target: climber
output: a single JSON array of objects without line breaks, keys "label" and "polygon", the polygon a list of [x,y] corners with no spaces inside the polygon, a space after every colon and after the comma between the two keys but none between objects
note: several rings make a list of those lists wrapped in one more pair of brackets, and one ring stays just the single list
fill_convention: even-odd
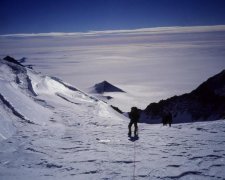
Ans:
[{"label": "climber", "polygon": [[134,123],[134,136],[138,136],[138,126],[137,124],[139,120],[140,114],[140,113],[137,107],[133,107],[132,106],[131,111],[129,114],[130,122],[128,126],[128,131],[129,129],[128,134],[128,136],[131,136],[131,128]]}]

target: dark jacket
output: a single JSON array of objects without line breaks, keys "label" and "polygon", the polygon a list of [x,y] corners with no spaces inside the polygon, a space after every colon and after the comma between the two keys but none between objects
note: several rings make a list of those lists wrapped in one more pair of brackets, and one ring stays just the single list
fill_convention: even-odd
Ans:
[{"label": "dark jacket", "polygon": [[133,107],[132,108],[130,113],[129,114],[129,119],[130,117],[131,121],[136,122],[138,122],[140,115],[140,114],[137,108]]}]

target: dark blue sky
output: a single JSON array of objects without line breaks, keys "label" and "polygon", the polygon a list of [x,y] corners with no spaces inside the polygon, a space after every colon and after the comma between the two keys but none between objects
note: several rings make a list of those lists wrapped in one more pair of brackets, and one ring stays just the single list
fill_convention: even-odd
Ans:
[{"label": "dark blue sky", "polygon": [[71,32],[95,30],[130,29],[149,27],[172,26],[214,25],[218,25],[225,24],[225,0],[0,0],[0,34],[23,33],[59,32]]}]

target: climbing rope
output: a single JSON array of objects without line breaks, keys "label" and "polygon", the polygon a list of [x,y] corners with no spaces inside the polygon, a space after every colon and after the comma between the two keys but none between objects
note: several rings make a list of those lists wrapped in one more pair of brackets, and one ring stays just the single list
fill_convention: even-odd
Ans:
[{"label": "climbing rope", "polygon": [[133,175],[133,180],[135,180],[135,176],[136,164],[135,165],[136,157],[136,144],[134,140],[134,158],[133,162],[134,162]]}]

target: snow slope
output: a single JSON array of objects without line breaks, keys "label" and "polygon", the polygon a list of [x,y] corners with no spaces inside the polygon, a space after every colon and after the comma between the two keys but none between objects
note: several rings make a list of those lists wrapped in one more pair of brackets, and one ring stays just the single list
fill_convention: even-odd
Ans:
[{"label": "snow slope", "polygon": [[200,123],[179,124],[175,125],[170,128],[159,125],[153,125],[139,124],[139,139],[133,142],[128,139],[127,135],[127,119],[113,110],[110,106],[88,95],[56,78],[49,77],[28,69],[22,66],[0,60],[0,93],[2,98],[0,100],[0,110],[1,114],[0,125],[0,132],[1,136],[0,147],[0,180],[29,179],[37,180],[44,179],[64,180],[81,179],[133,179],[175,179],[224,179],[225,175],[224,171],[225,165],[225,125],[224,120]]}]

